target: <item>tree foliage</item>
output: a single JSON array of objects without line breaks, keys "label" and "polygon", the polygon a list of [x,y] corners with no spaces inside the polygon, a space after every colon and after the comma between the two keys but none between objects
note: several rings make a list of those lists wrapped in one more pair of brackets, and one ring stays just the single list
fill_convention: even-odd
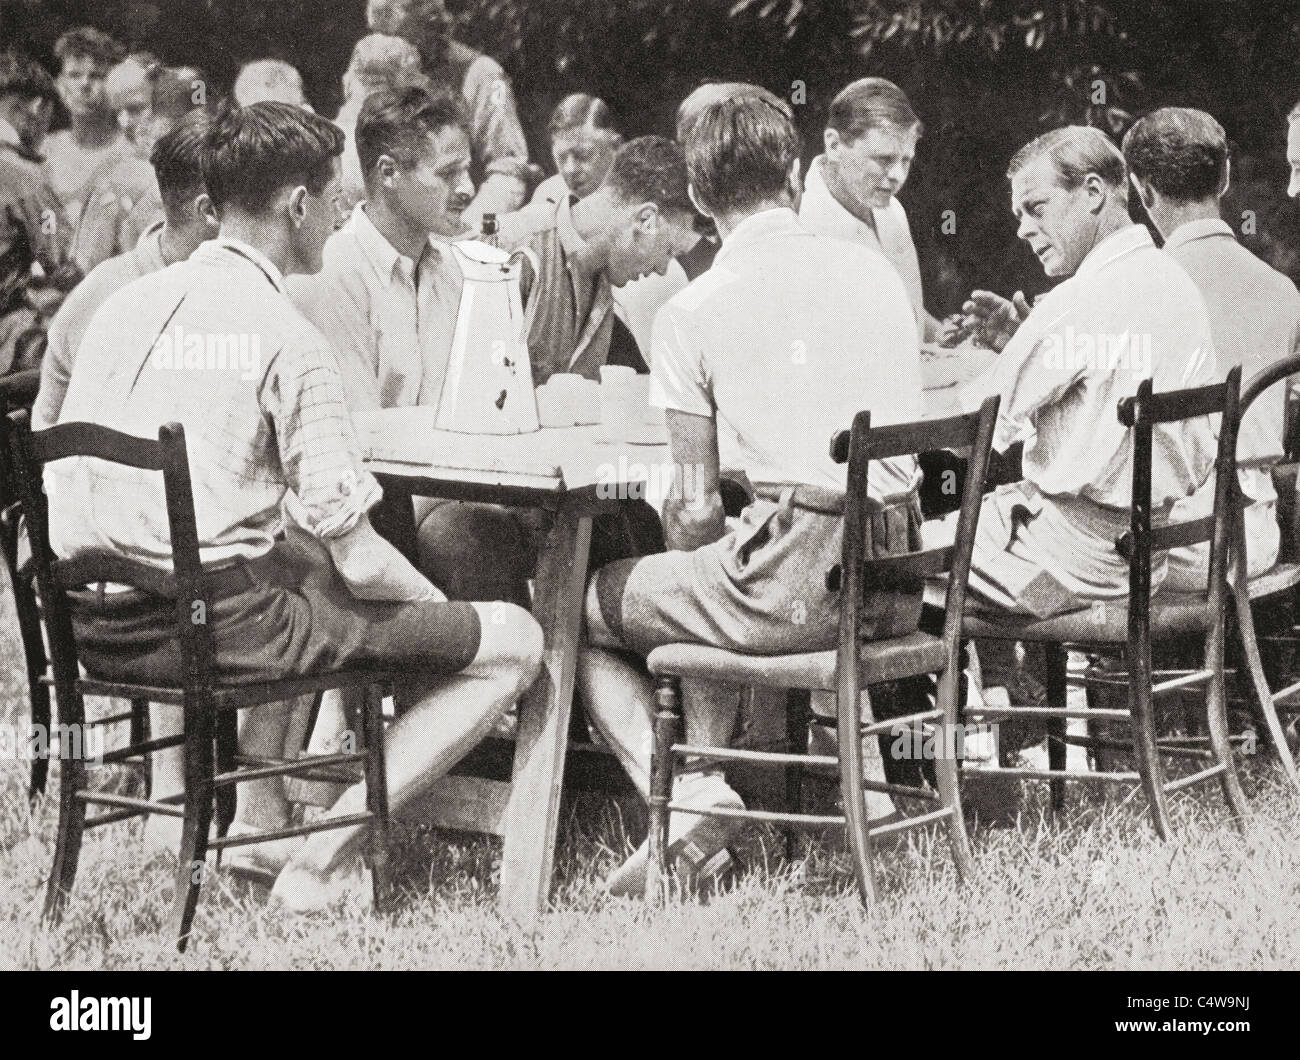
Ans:
[{"label": "tree foliage", "polygon": [[[1137,113],[1169,103],[1204,107],[1221,120],[1236,146],[1232,211],[1251,210],[1258,223],[1246,243],[1290,268],[1300,243],[1295,210],[1281,195],[1285,114],[1300,93],[1300,6],[1293,0],[1209,3],[1204,0],[448,0],[463,39],[502,61],[513,81],[534,158],[549,165],[544,129],[550,108],[569,91],[588,91],[608,100],[628,135],[671,131],[676,103],[702,80],[746,80],[793,100],[807,159],[818,153],[827,106],[838,88],[861,75],[889,76],[906,90],[927,128],[904,196],[917,240],[932,308],[944,312],[971,286],[1040,289],[1045,284],[1034,259],[1017,244],[1008,208],[1004,165],[1015,150],[1038,132],[1067,123],[1091,123],[1118,137]],[[298,65],[317,109],[330,114],[339,102],[338,80],[353,42],[363,33],[365,0],[0,0],[5,40],[17,40],[46,60],[54,39],[66,26],[90,21],[171,61],[199,64],[222,86],[229,83],[241,61],[276,54]]]}]

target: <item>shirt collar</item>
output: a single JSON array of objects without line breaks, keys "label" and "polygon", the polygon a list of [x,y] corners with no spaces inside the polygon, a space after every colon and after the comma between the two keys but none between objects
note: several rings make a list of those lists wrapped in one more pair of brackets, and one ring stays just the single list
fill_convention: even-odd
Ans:
[{"label": "shirt collar", "polygon": [[1224,236],[1235,240],[1236,236],[1231,226],[1220,218],[1205,218],[1187,222],[1175,229],[1165,241],[1165,249],[1170,250],[1196,240],[1209,237]]},{"label": "shirt collar", "polygon": [[746,218],[725,238],[715,260],[715,265],[724,263],[728,257],[744,251],[748,246],[773,237],[795,234],[808,235],[807,229],[801,227],[792,207],[780,207],[761,211]]},{"label": "shirt collar", "polygon": [[1079,266],[1074,275],[1081,278],[1098,271],[1121,257],[1138,250],[1155,247],[1149,232],[1143,225],[1131,224],[1107,237],[1089,251]]},{"label": "shirt collar", "polygon": [[[345,229],[352,233],[363,254],[385,286],[391,283],[394,274],[399,268],[410,282],[414,282],[414,272],[416,265],[409,257],[400,253],[377,228],[363,209],[365,201],[356,205]],[[428,259],[435,262],[443,256],[440,247],[447,246],[431,234],[422,251],[422,260]]]},{"label": "shirt collar", "polygon": [[142,272],[147,273],[163,269],[166,265],[161,248],[161,236],[166,222],[160,219],[149,225],[141,235],[135,248],[135,253],[142,267]]},{"label": "shirt collar", "polygon": [[[889,208],[871,208],[872,221],[868,223],[853,213],[835,198],[824,179],[824,155],[814,158],[808,169],[804,184],[804,197],[800,207],[801,218],[809,208],[820,225],[849,237],[857,237],[863,232],[868,233],[878,241],[882,217],[889,214]],[[891,197],[891,206],[896,200]]]},{"label": "shirt collar", "polygon": [[192,256],[191,260],[213,260],[218,261],[222,259],[239,261],[255,267],[262,273],[280,295],[285,293],[284,278],[280,271],[265,254],[243,241],[228,237],[218,237],[202,243]]},{"label": "shirt collar", "polygon": [[579,234],[574,226],[571,214],[572,207],[569,194],[560,194],[556,206],[556,226],[562,249],[569,260],[582,259],[589,250],[589,245]]}]

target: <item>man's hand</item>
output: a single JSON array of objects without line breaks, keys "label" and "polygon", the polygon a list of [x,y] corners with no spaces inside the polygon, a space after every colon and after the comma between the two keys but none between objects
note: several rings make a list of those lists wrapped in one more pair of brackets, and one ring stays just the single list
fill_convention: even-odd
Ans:
[{"label": "man's hand", "polygon": [[966,337],[973,337],[977,343],[1000,352],[1031,312],[1031,308],[1022,291],[1017,291],[1010,301],[992,292],[978,290],[973,292],[962,308],[964,316],[963,329]]}]

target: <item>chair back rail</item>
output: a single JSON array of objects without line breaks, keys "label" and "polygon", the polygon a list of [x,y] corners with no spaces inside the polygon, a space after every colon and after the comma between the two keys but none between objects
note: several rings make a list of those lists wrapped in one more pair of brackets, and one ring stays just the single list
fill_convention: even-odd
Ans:
[{"label": "chair back rail", "polygon": [[1221,415],[1215,467],[1215,501],[1209,536],[1211,546],[1206,595],[1215,626],[1209,637],[1221,653],[1225,599],[1227,553],[1237,536],[1233,511],[1237,493],[1236,456],[1241,368],[1231,369],[1224,383],[1154,395],[1151,379],[1143,380],[1135,397],[1120,400],[1116,412],[1121,423],[1130,427],[1133,471],[1130,529],[1115,545],[1122,554],[1127,548],[1130,567],[1128,621],[1129,662],[1131,681],[1149,689],[1152,678],[1150,614],[1152,552],[1173,542],[1190,543],[1203,539],[1204,518],[1152,530],[1153,429],[1155,425],[1216,414]]},{"label": "chair back rail", "polygon": [[[960,640],[961,619],[975,533],[1000,399],[996,395],[986,399],[978,412],[933,421],[870,427],[870,411],[860,412],[853,421],[847,451],[841,445],[845,432],[838,432],[832,441],[832,458],[843,452],[848,462],[844,528],[841,564],[829,573],[828,586],[838,581],[847,601],[861,600],[867,590],[915,591],[928,578],[949,574],[943,633],[950,664],[955,666]],[[970,455],[954,544],[878,558],[867,558],[865,536],[870,503],[865,490],[870,460],[933,451],[942,448],[970,448]],[[856,659],[858,608],[841,608],[840,660]]]},{"label": "chair back rail", "polygon": [[[19,409],[8,416],[8,449],[27,523],[39,589],[47,611],[55,680],[61,698],[72,695],[79,673],[66,590],[97,582],[119,582],[175,600],[178,636],[184,671],[183,686],[187,694],[206,697],[212,652],[207,623],[210,608],[200,556],[184,429],[178,422],[162,425],[157,440],[136,437],[99,425],[81,422],[64,423],[33,433],[28,412]],[[42,479],[44,465],[71,457],[89,457],[143,470],[161,472],[172,550],[173,572],[149,571],[123,557],[96,549],[67,560],[55,559],[49,540],[48,509]]]}]

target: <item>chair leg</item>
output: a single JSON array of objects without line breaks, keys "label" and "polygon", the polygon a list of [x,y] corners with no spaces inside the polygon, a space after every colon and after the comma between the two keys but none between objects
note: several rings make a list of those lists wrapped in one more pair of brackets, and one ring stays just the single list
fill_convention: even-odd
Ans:
[{"label": "chair leg", "polygon": [[[60,799],[55,854],[44,905],[44,917],[57,924],[75,881],[86,816],[87,804],[77,795],[86,788],[87,771],[82,759],[68,755],[68,749],[60,744]],[[69,698],[73,701],[60,713],[68,717],[67,725],[84,726],[84,707],[79,693],[74,692]]]},{"label": "chair leg", "polygon": [[1258,648],[1247,586],[1233,585],[1233,597],[1237,631],[1244,664],[1248,673],[1248,692],[1255,715],[1262,721],[1269,740],[1281,764],[1284,773],[1293,788],[1300,791],[1300,774],[1287,742],[1285,731],[1275,709],[1273,695],[1268,685]]},{"label": "chair leg", "polygon": [[212,703],[206,696],[188,696],[184,708],[184,771],[185,791],[183,829],[176,873],[175,892],[170,927],[178,948],[182,953],[186,947],[205,872],[209,829],[213,813],[214,731]]},{"label": "chair leg", "polygon": [[1224,647],[1222,625],[1206,639],[1206,668],[1214,672],[1206,688],[1205,700],[1209,739],[1217,762],[1224,767],[1220,780],[1225,800],[1239,829],[1244,830],[1248,809],[1237,775],[1226,710],[1227,699],[1224,672]]},{"label": "chair leg", "polygon": [[645,897],[648,902],[660,903],[664,899],[668,881],[669,809],[673,785],[674,767],[673,745],[678,741],[682,723],[681,682],[679,678],[672,676],[660,676],[657,681],[656,696],[656,710],[654,714],[649,806],[648,856],[645,883]]},{"label": "chair leg", "polygon": [[369,685],[364,689],[363,708],[364,737],[366,742],[365,773],[367,810],[373,815],[369,831],[369,850],[375,911],[381,913],[387,910],[391,890],[390,855],[390,829],[383,715],[383,691],[380,686]]},{"label": "chair leg", "polygon": [[[129,725],[129,741],[133,747],[151,740],[150,708],[147,700],[133,699],[131,703],[131,717]],[[152,790],[152,754],[143,754],[141,758],[144,779],[145,799],[150,798]]]},{"label": "chair leg", "polygon": [[[810,708],[808,690],[792,689],[787,692],[786,716],[787,738],[791,754],[803,754],[807,752]],[[802,813],[802,794],[803,766],[798,764],[786,765],[784,772],[787,812]],[[787,859],[793,861],[799,856],[800,834],[798,828],[790,827],[785,833]]]},{"label": "chair leg", "polygon": [[1128,657],[1130,713],[1134,758],[1148,802],[1156,834],[1162,840],[1167,840],[1172,832],[1167,799],[1164,789],[1164,772],[1158,749],[1149,673],[1149,668],[1144,669],[1137,660]]},{"label": "chair leg", "polygon": [[[1068,704],[1067,665],[1069,655],[1061,644],[1051,643],[1045,645],[1047,702],[1050,706],[1064,709]],[[1064,774],[1068,761],[1068,745],[1066,741],[1068,722],[1064,717],[1048,717],[1046,722],[1049,769]],[[1065,779],[1052,779],[1050,783],[1051,807],[1054,815],[1062,813],[1065,805]]]},{"label": "chair leg", "polygon": [[[238,717],[235,711],[225,710],[215,719],[216,773],[221,774],[233,771],[236,767],[236,757],[238,750]],[[217,789],[215,798],[217,834],[224,837],[235,818],[237,809],[237,791],[235,785],[228,785]]]},{"label": "chair leg", "polygon": [[[46,741],[51,731],[52,717],[50,689],[38,679],[29,679],[29,698],[31,713],[31,723],[33,735],[38,731],[43,732]],[[29,785],[29,799],[33,801],[44,794],[47,785],[49,766],[48,758],[44,756],[33,756],[30,770]]]},{"label": "chair leg", "polygon": [[[837,692],[837,730],[842,802],[849,844],[860,895],[864,908],[869,910],[876,900],[877,895],[873,867],[873,846],[870,834],[870,824],[867,808],[861,745],[859,711],[863,692],[867,692],[866,700],[869,706],[869,691],[856,689],[857,682],[851,678],[847,682],[841,681],[841,687]],[[845,696],[844,684],[850,685],[857,694]],[[868,718],[874,717],[868,708]]]},{"label": "chair leg", "polygon": [[[948,756],[946,752],[937,755],[933,763],[941,805],[948,810],[947,824],[955,869],[960,879],[967,881],[973,878],[973,861],[960,798],[957,758]],[[936,705],[943,713],[943,721],[949,732],[954,732],[958,716],[958,693],[962,677],[962,671],[949,667],[939,677],[936,693]]]}]

